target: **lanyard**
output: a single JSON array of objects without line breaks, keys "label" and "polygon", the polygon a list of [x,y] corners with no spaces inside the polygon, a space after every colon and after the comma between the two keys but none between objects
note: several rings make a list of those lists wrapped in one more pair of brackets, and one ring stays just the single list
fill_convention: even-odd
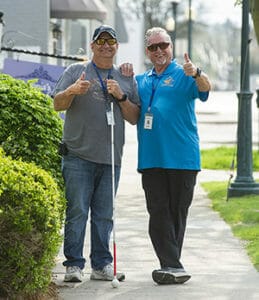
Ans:
[{"label": "lanyard", "polygon": [[[108,94],[106,82],[102,80],[101,76],[95,63],[93,61],[92,64],[95,70],[97,75],[102,88],[103,94],[106,100],[108,101]],[[111,73],[112,69],[109,69],[108,72],[107,78],[109,79],[113,78],[111,76]]]},{"label": "lanyard", "polygon": [[148,108],[148,112],[150,112],[154,96],[155,93],[157,89],[159,83],[161,79],[161,77],[156,76],[158,75],[152,74],[152,90],[150,99]]}]

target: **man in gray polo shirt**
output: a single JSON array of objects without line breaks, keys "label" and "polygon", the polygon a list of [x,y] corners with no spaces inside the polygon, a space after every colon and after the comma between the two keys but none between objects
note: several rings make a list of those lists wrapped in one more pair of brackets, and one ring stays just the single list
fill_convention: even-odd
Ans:
[{"label": "man in gray polo shirt", "polygon": [[[127,77],[122,75],[118,67],[113,64],[113,60],[118,48],[116,33],[110,26],[102,25],[95,30],[91,44],[91,48],[93,53],[92,60],[84,63],[76,63],[69,66],[64,72],[57,84],[54,93],[54,110],[59,111],[66,110],[63,134],[62,161],[62,173],[64,178],[67,204],[65,226],[64,249],[66,272],[64,281],[81,281],[85,262],[83,251],[86,225],[89,211],[91,220],[91,241],[90,258],[92,270],[90,279],[101,280],[113,280],[112,254],[109,249],[110,236],[113,226],[112,218],[113,212],[111,150],[111,120],[114,119],[114,153],[115,175],[115,189],[117,190],[120,174],[121,161],[124,142],[124,119],[133,125],[137,124],[139,112],[139,101],[134,77]],[[124,280],[126,276],[122,273],[117,273],[117,280]],[[111,115],[111,102],[113,102],[114,112],[113,119]]]}]

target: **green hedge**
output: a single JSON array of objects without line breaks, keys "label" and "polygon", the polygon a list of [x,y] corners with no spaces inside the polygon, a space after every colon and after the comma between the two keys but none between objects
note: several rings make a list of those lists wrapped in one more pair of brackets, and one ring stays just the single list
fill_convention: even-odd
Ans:
[{"label": "green hedge", "polygon": [[32,86],[33,81],[25,82],[21,80],[15,79],[8,75],[4,74],[0,74],[0,144],[8,155],[15,159],[21,158],[23,161],[32,162],[51,173],[54,178],[59,182],[61,187],[63,183],[60,168],[60,157],[57,152],[59,142],[62,136],[62,127],[63,123],[57,112],[54,111],[52,98],[42,93],[40,89]]},{"label": "green hedge", "polygon": [[61,241],[61,235],[60,235],[65,204],[63,196],[60,194],[60,190],[50,174],[31,163],[27,163],[13,160],[5,155],[0,147],[0,295],[13,299],[18,295],[24,299],[29,299],[29,295],[40,293],[46,291],[51,281],[51,273],[52,269],[55,264],[55,258],[59,249]]}]

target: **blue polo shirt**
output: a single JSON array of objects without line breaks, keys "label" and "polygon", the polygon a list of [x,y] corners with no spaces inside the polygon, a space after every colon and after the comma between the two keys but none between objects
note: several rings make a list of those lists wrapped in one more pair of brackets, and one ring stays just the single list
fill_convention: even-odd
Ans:
[{"label": "blue polo shirt", "polygon": [[[200,157],[199,140],[195,110],[195,99],[199,98],[202,101],[207,101],[209,92],[199,92],[195,80],[191,77],[184,74],[183,67],[173,60],[162,74],[157,75],[154,69],[137,76],[138,90],[141,102],[141,115],[137,125],[138,131],[138,171],[149,168],[163,168],[193,170],[200,170]],[[153,117],[152,129],[145,129],[144,126],[145,115],[149,109]]]}]

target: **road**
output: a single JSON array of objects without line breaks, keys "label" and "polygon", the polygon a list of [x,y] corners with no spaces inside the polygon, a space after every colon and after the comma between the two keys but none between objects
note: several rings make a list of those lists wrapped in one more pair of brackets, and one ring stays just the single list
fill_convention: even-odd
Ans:
[{"label": "road", "polygon": [[[238,99],[235,92],[211,92],[208,102],[203,103],[199,101],[196,102],[196,108],[199,132],[200,136],[201,148],[210,148],[222,145],[236,145],[237,141],[237,132],[238,110]],[[258,149],[258,139],[259,135],[258,126],[259,110],[256,104],[256,92],[252,99],[252,123],[253,147]]]}]

